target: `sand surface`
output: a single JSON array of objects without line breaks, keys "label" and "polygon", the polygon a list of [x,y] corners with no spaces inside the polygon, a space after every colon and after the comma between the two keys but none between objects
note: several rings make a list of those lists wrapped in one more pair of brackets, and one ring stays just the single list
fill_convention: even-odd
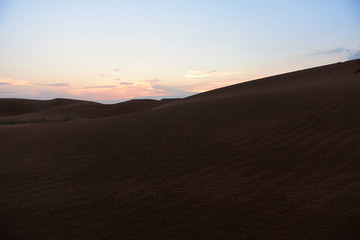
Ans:
[{"label": "sand surface", "polygon": [[[44,101],[17,99],[0,99],[0,143],[0,240],[91,239],[197,239],[231,239],[250,240],[265,239],[294,240],[299,239],[354,240],[360,237],[360,59],[280,75],[226,87],[174,101],[139,100],[110,105],[67,99]],[[47,120],[34,123],[28,121],[42,118]],[[71,116],[70,121],[63,121],[63,116]],[[7,124],[13,120],[19,124]]]}]

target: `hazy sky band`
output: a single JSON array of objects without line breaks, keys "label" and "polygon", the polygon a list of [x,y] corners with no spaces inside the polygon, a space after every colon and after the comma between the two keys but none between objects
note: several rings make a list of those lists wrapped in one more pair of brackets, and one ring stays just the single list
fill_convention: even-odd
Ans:
[{"label": "hazy sky band", "polygon": [[360,43],[360,4],[357,0],[309,1],[282,1],[278,0],[248,1],[91,1],[60,1],[13,0],[0,2],[0,83],[0,97],[48,98],[61,97],[69,97],[96,100],[122,100],[127,98],[153,96],[184,96],[203,91],[260,77],[359,57]]}]

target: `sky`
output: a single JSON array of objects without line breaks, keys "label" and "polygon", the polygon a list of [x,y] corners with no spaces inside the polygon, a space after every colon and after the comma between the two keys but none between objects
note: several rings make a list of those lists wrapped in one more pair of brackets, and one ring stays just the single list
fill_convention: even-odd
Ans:
[{"label": "sky", "polygon": [[70,98],[112,103],[134,98],[153,98],[184,97],[213,89],[277,74],[354,59],[360,58],[360,1],[355,0],[209,0],[7,0],[0,0],[0,98],[20,98],[39,99]]}]

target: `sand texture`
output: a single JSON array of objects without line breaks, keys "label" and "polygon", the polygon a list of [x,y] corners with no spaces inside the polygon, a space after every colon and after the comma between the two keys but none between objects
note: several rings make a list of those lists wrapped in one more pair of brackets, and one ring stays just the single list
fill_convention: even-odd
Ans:
[{"label": "sand texture", "polygon": [[[174,101],[139,100],[111,105],[104,105],[92,102],[64,99],[45,101],[17,99],[0,99],[0,185],[0,240],[67,240],[112,239],[117,240],[160,239],[283,240],[313,239],[334,240],[355,240],[360,238],[360,60],[345,62],[279,75],[222,88]],[[71,115],[71,120],[62,118]],[[30,122],[37,119],[46,121]]]}]

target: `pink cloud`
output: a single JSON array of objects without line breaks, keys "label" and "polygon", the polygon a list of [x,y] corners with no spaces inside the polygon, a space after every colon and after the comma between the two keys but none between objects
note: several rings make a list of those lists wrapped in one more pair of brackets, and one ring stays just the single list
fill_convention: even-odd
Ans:
[{"label": "pink cloud", "polygon": [[125,79],[113,85],[110,81],[103,85],[85,86],[76,86],[65,83],[42,83],[5,78],[0,78],[0,86],[2,91],[7,93],[7,96],[24,98],[29,97],[33,98],[53,95],[53,99],[59,96],[65,96],[71,98],[75,98],[91,100],[122,100],[134,98],[149,97],[160,97],[164,96],[169,97],[174,96],[181,97],[222,87],[254,79],[250,74],[244,74],[241,72],[227,72],[205,71],[189,71],[183,78],[179,77],[179,81],[174,81],[170,84],[162,83],[162,81],[156,78],[147,80],[139,79],[136,81]]},{"label": "pink cloud", "polygon": [[0,77],[0,82],[5,83],[9,85],[15,86],[26,85],[32,85],[36,84],[36,83],[28,81],[19,80],[8,78],[4,78]]},{"label": "pink cloud", "polygon": [[138,97],[155,96],[163,96],[168,95],[168,91],[154,88],[151,82],[144,81],[138,82],[130,84],[128,83],[116,86],[99,86],[74,89],[70,89],[68,92],[72,95],[80,97],[85,97],[90,100],[108,100],[125,99]]}]

